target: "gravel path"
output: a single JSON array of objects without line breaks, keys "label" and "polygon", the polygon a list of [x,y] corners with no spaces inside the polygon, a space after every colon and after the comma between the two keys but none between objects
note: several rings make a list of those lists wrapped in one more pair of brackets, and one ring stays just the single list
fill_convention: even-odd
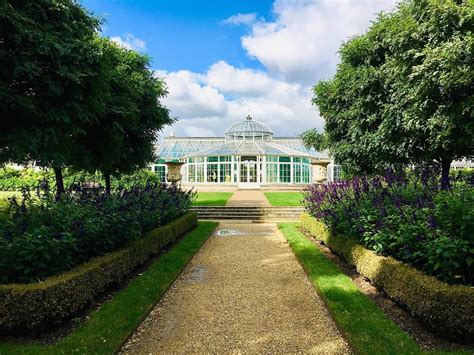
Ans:
[{"label": "gravel path", "polygon": [[349,348],[341,336],[318,294],[309,281],[284,238],[273,224],[252,225],[236,224],[221,224],[214,235],[210,238],[122,350],[123,353],[143,354],[192,352],[201,353],[350,353]]},{"label": "gravel path", "polygon": [[262,191],[254,190],[236,190],[227,203],[226,206],[235,207],[249,207],[262,206],[267,207],[271,205],[268,200]]}]

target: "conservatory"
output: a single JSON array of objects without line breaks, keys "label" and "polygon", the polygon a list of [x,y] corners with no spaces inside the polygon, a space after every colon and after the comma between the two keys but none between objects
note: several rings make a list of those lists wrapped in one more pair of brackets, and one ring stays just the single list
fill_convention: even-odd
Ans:
[{"label": "conservatory", "polygon": [[[181,166],[182,183],[191,185],[214,184],[234,185],[240,188],[258,188],[268,185],[296,185],[333,180],[337,174],[326,153],[305,147],[299,138],[275,137],[269,127],[260,122],[253,120],[249,115],[245,120],[231,125],[226,131],[224,137],[178,137],[172,136],[164,138],[157,148],[158,161],[151,168],[165,181],[170,163],[175,162],[185,163]],[[325,169],[329,165],[328,173]]]}]

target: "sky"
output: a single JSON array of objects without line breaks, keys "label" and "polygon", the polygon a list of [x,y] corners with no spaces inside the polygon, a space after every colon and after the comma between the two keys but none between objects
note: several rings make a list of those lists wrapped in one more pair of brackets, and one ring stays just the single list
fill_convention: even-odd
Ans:
[{"label": "sky", "polygon": [[173,133],[177,136],[223,136],[225,129],[233,123],[242,120],[250,113],[254,119],[267,124],[277,136],[296,136],[311,128],[323,129],[324,122],[315,106],[311,104],[312,88],[318,81],[331,78],[335,72],[339,61],[338,50],[342,42],[365,31],[380,11],[389,11],[396,6],[396,0],[222,0],[81,0],[82,5],[104,20],[102,35],[125,47],[148,55],[151,59],[151,69],[167,83],[168,95],[161,101],[170,111],[171,116],[177,118],[176,123],[163,129],[162,137]]}]

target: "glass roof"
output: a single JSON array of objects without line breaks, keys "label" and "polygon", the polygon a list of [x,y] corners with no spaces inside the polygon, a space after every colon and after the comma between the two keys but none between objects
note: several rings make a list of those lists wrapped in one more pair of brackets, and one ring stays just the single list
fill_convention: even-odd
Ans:
[{"label": "glass roof", "polygon": [[226,139],[248,139],[263,138],[270,139],[273,135],[273,133],[268,126],[258,121],[254,121],[249,114],[244,121],[238,122],[232,125],[227,129],[225,133]]},{"label": "glass roof", "polygon": [[248,141],[244,140],[242,141],[227,141],[226,143],[220,144],[205,150],[186,155],[186,157],[214,156],[233,155],[243,156],[250,155],[286,156],[294,156],[315,157],[307,153],[295,150],[272,142],[258,141]]},{"label": "glass roof", "polygon": [[168,161],[190,157],[219,156],[238,155],[236,156],[253,155],[286,156],[307,157],[320,160],[321,159],[329,159],[328,152],[318,152],[311,148],[305,147],[300,138],[280,137],[273,137],[273,133],[265,124],[253,120],[251,116],[247,116],[245,120],[232,125],[225,131],[225,137],[165,137],[156,147],[158,158]]}]

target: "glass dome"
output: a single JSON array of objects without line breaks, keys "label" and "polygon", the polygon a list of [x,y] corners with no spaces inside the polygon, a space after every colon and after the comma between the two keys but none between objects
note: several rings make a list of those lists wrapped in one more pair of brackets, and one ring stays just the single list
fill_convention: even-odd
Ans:
[{"label": "glass dome", "polygon": [[225,133],[226,139],[231,140],[269,140],[272,138],[273,134],[269,127],[262,123],[257,121],[252,120],[252,118],[249,114],[244,121],[238,122],[232,125],[227,129]]}]

